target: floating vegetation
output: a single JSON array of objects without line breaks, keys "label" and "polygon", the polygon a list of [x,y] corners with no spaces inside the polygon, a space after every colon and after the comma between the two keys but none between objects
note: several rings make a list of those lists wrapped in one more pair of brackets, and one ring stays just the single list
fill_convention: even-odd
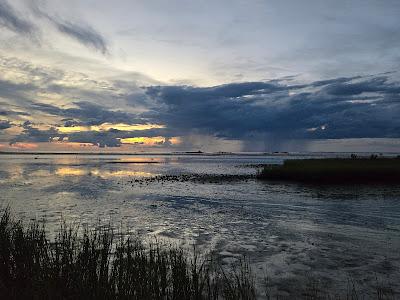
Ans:
[{"label": "floating vegetation", "polygon": [[136,183],[145,184],[156,182],[158,183],[169,182],[193,182],[205,184],[206,183],[224,183],[232,181],[245,181],[256,178],[256,175],[250,174],[181,174],[177,175],[159,175],[151,177],[133,179],[127,182],[132,184]]}]

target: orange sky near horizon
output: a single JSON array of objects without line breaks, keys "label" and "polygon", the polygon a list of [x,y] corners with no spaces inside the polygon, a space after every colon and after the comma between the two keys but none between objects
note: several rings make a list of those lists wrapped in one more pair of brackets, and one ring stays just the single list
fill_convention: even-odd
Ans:
[{"label": "orange sky near horizon", "polygon": [[150,151],[153,149],[160,149],[160,146],[165,144],[168,139],[169,143],[168,146],[175,146],[181,144],[181,139],[178,137],[174,137],[169,139],[162,137],[156,137],[152,138],[144,137],[137,137],[133,138],[121,139],[121,146],[117,147],[100,147],[97,145],[89,143],[82,143],[63,141],[57,141],[37,143],[25,143],[19,142],[11,144],[5,143],[0,143],[0,151],[21,152],[29,152],[34,150],[41,152],[111,152]]}]

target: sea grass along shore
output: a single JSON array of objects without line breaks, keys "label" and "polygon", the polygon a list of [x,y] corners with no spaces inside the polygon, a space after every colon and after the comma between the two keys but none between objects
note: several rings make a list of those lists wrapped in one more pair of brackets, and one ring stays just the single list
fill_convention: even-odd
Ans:
[{"label": "sea grass along shore", "polygon": [[7,299],[178,299],[256,299],[254,277],[246,259],[241,260],[235,269],[227,269],[210,255],[201,255],[194,250],[190,252],[178,246],[168,244],[158,241],[147,243],[137,237],[118,234],[108,226],[95,229],[79,228],[62,223],[54,239],[49,238],[43,223],[36,221],[27,224],[14,220],[7,209],[2,215],[0,221],[0,299]]},{"label": "sea grass along shore", "polygon": [[301,159],[285,160],[282,165],[266,165],[259,173],[257,179],[270,180],[297,181],[301,182],[318,183],[400,183],[400,158],[378,158],[376,155],[369,158],[358,158],[354,156],[351,158],[337,158],[315,159]]},{"label": "sea grass along shore", "polygon": [[[78,227],[61,222],[59,229],[51,239],[43,221],[33,220],[29,223],[25,223],[12,217],[9,209],[5,209],[0,218],[0,299],[149,299],[238,300],[267,299],[294,299],[275,292],[271,284],[271,278],[265,275],[260,278],[253,272],[248,259],[243,256],[233,265],[225,265],[215,256],[210,253],[198,253],[195,248],[191,252],[182,247],[155,240],[151,242],[117,232],[109,225],[97,227],[93,229]],[[364,299],[364,293],[350,280],[345,294],[341,295],[325,289],[319,279],[305,283],[300,287],[295,299]],[[396,299],[396,292],[386,283],[377,280],[372,299]]]}]

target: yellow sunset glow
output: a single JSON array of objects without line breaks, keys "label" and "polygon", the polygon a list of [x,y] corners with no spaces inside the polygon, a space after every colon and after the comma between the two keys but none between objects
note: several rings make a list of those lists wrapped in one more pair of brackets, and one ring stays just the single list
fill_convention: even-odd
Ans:
[{"label": "yellow sunset glow", "polygon": [[61,133],[71,133],[84,131],[88,131],[91,129],[87,129],[90,127],[75,126],[73,127],[57,127],[58,131]]},{"label": "yellow sunset glow", "polygon": [[78,132],[91,131],[107,131],[111,129],[114,129],[122,131],[136,131],[154,129],[161,128],[165,128],[165,126],[164,125],[156,124],[134,124],[130,125],[130,124],[119,123],[115,124],[109,123],[103,123],[103,124],[96,126],[86,126],[58,127],[57,128],[60,133],[65,133],[65,134]]},{"label": "yellow sunset glow", "polygon": [[126,138],[120,139],[120,142],[123,144],[135,144],[150,145],[154,145],[164,143],[166,139],[163,137],[160,136],[156,137],[138,137]]},{"label": "yellow sunset glow", "polygon": [[172,137],[168,139],[164,137],[160,136],[156,136],[158,137],[140,137],[124,138],[119,141],[123,144],[137,144],[150,146],[160,144],[166,143],[167,141],[172,145],[178,145],[182,142],[180,137]]}]

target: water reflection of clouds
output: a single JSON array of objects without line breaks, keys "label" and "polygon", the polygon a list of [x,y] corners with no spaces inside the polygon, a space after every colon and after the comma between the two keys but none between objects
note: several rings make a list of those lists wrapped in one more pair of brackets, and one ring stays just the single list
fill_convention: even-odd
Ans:
[{"label": "water reflection of clouds", "polygon": [[108,192],[115,189],[114,183],[111,181],[100,177],[86,176],[68,176],[61,179],[62,180],[57,180],[50,185],[42,189],[42,192],[47,193],[53,194],[60,193],[64,193],[64,192],[77,194],[83,198],[98,198],[98,199]]},{"label": "water reflection of clouds", "polygon": [[144,169],[136,165],[133,171],[131,167],[128,169],[121,168],[111,169],[107,169],[100,166],[97,168],[93,168],[87,165],[65,165],[59,166],[51,164],[15,164],[6,166],[3,170],[0,170],[0,180],[5,180],[12,181],[24,179],[31,179],[43,177],[47,177],[52,175],[63,176],[97,176],[102,178],[125,177],[148,177],[160,175],[160,173],[144,171]]},{"label": "water reflection of clouds", "polygon": [[24,167],[23,169],[22,165],[16,164],[11,167],[8,165],[4,165],[0,166],[4,169],[0,172],[3,172],[4,177],[0,177],[2,179],[8,181],[12,181],[20,179],[24,172]]},{"label": "water reflection of clouds", "polygon": [[56,170],[55,174],[61,176],[81,176],[89,174],[87,172],[87,171],[81,168],[62,167],[61,167]]},{"label": "water reflection of clouds", "polygon": [[4,180],[9,178],[10,177],[10,173],[4,170],[0,170],[0,180]]},{"label": "water reflection of clouds", "polygon": [[116,170],[94,169],[81,168],[65,167],[61,167],[56,170],[55,174],[61,176],[96,176],[104,178],[121,177],[149,177],[154,176],[159,174],[141,171],[121,170]]}]

